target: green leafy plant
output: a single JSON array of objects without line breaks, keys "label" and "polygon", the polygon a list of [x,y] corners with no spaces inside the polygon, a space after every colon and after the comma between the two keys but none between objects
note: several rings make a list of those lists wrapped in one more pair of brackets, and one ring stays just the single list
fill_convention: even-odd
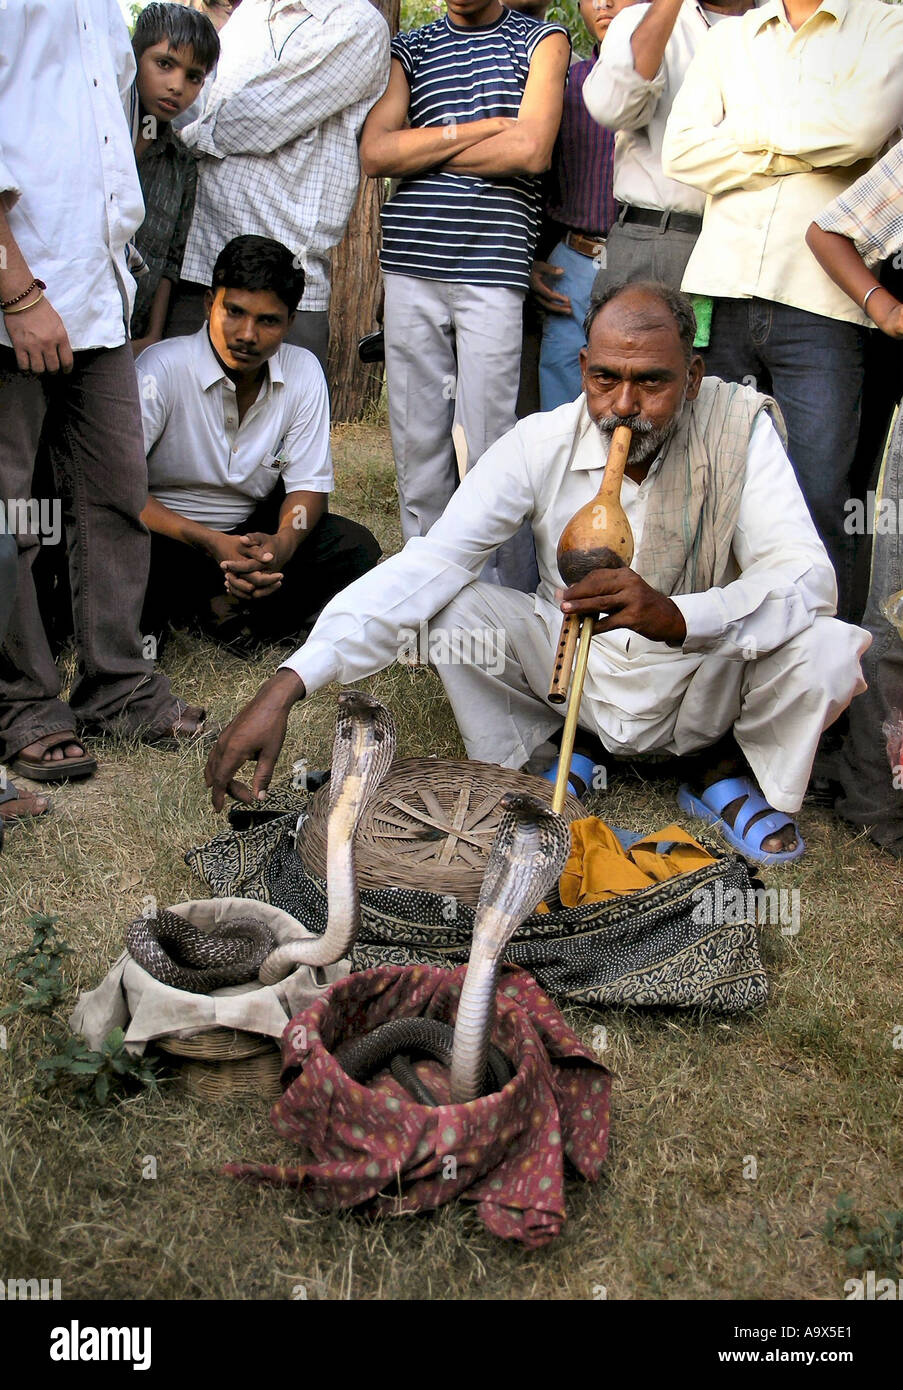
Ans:
[{"label": "green leafy plant", "polygon": [[19,1002],[0,1009],[0,1018],[19,1013],[33,1013],[50,1014],[65,994],[65,985],[61,972],[62,958],[72,953],[59,936],[55,927],[58,917],[37,913],[28,918],[25,925],[33,928],[33,940],[28,948],[7,958],[6,967],[12,976],[23,988],[24,996]]},{"label": "green leafy plant", "polygon": [[76,1101],[81,1105],[104,1104],[130,1086],[157,1088],[158,1080],[155,1064],[148,1058],[131,1054],[125,1049],[123,1029],[115,1028],[106,1038],[99,1051],[88,1048],[83,1039],[70,1037],[60,1053],[41,1060],[37,1066],[43,1074],[39,1081],[39,1089],[46,1090],[60,1086],[65,1077],[75,1078],[74,1093]]},{"label": "green leafy plant", "polygon": [[903,1258],[903,1210],[886,1210],[881,1213],[876,1224],[867,1229],[853,1208],[853,1199],[847,1194],[839,1194],[834,1207],[830,1208],[821,1231],[829,1242],[840,1245],[847,1237],[853,1242],[846,1245],[845,1258],[849,1270],[861,1273],[869,1268],[880,1277],[898,1278]]}]

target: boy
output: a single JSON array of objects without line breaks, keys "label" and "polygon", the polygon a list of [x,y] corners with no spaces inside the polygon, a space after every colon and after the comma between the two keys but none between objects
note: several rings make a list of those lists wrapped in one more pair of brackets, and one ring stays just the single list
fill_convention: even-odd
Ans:
[{"label": "boy", "polygon": [[194,206],[197,176],[195,160],[169,126],[194,103],[219,57],[219,38],[208,16],[180,4],[151,3],[138,16],[132,43],[138,69],[133,95],[132,118],[134,148],[146,211],[145,220],[133,243],[146,264],[146,272],[138,275],[135,305],[131,321],[132,345],[135,355],[162,338],[168,310],[172,283],[177,283]]},{"label": "boy", "polygon": [[[570,43],[563,26],[531,20],[493,0],[447,0],[447,13],[430,25],[393,38],[391,73],[386,93],[367,116],[360,147],[363,170],[371,178],[399,178],[398,189],[382,209],[386,371],[390,427],[398,481],[403,537],[424,536],[441,513],[459,481],[452,429],[457,422],[463,430],[467,460],[473,462],[515,423],[522,339],[522,314],[541,214],[540,174],[549,167],[560,122]],[[496,561],[495,577],[516,587],[529,587],[534,573],[528,535]]]},{"label": "boy", "polygon": [[259,640],[278,641],[307,631],[328,599],[375,564],[381,551],[370,531],[327,510],[333,480],[326,381],[314,354],[285,342],[306,281],[289,248],[271,239],[244,235],[228,243],[216,260],[207,301],[208,321],[197,334],[170,339],[147,350],[138,361],[150,494],[141,517],[152,533],[151,569],[141,629],[162,639],[167,622],[198,624],[210,635],[245,648]]}]

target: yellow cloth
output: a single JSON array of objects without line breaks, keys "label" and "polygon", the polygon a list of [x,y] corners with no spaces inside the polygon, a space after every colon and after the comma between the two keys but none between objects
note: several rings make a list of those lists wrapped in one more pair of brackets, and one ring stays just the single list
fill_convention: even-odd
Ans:
[{"label": "yellow cloth", "polygon": [[894,133],[903,109],[903,7],[864,0],[825,0],[795,33],[779,0],[766,0],[765,4],[716,24],[700,45],[675,98],[663,140],[663,172],[709,195],[702,228],[680,286],[684,292],[731,298],[759,297],[839,320],[868,325],[868,318],[822,269],[803,240],[809,223],[866,171]]},{"label": "yellow cloth", "polygon": [[[637,891],[713,862],[715,858],[684,830],[673,824],[638,841],[626,852],[608,825],[595,816],[571,822],[571,851],[559,884],[561,903],[567,907],[607,901],[623,894]],[[661,842],[673,842],[673,848],[666,854],[656,853],[655,846]]]}]

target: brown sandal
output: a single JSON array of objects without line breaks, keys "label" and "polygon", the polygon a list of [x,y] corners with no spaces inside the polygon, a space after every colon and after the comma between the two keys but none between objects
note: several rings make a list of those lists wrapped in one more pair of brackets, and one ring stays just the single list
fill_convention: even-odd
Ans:
[{"label": "brown sandal", "polygon": [[35,781],[57,782],[88,777],[97,771],[97,760],[85,751],[78,757],[64,758],[60,760],[47,760],[45,755],[53,749],[73,743],[84,749],[84,745],[73,731],[61,731],[33,741],[43,748],[40,756],[25,755],[21,751],[10,760],[9,767],[12,772]]}]

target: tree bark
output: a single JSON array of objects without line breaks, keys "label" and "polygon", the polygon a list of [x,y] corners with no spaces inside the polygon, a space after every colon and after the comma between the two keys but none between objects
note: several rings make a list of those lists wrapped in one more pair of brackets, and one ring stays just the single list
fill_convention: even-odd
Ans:
[{"label": "tree bark", "polygon": [[[379,400],[384,369],[381,363],[364,364],[359,361],[357,347],[359,338],[377,329],[381,320],[382,284],[378,261],[380,238],[379,215],[385,188],[384,180],[363,179],[343,241],[333,250],[330,313],[330,339],[327,374],[330,387],[332,420],[337,421],[357,421]],[[400,0],[371,0],[386,20],[393,35],[399,30]]]}]

